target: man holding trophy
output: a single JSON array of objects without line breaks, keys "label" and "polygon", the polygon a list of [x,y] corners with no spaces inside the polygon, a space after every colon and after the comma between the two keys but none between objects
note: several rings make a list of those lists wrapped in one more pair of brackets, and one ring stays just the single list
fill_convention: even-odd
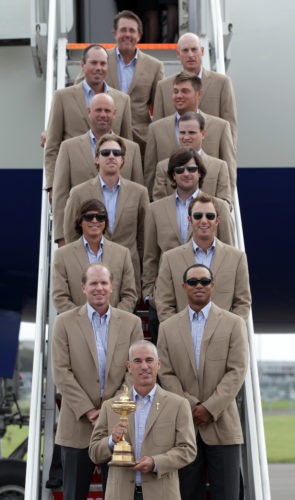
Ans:
[{"label": "man holding trophy", "polygon": [[[129,391],[125,390],[122,396],[113,398],[103,404],[90,441],[89,452],[90,457],[94,463],[100,463],[111,459],[105,496],[105,500],[162,500],[167,497],[171,500],[180,500],[178,469],[192,462],[196,455],[195,435],[190,406],[185,399],[162,389],[156,383],[157,375],[160,365],[156,347],[152,343],[145,340],[138,340],[132,344],[129,350],[129,359],[127,366],[133,380],[133,386]],[[119,422],[116,413],[121,413]]]}]

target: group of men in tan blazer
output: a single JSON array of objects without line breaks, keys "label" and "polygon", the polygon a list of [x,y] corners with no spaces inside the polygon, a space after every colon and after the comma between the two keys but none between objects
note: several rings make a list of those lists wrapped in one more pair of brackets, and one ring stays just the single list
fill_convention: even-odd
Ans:
[{"label": "group of men in tan blazer", "polygon": [[[148,393],[140,388],[140,378],[153,374],[148,388],[157,392],[151,406],[152,422],[147,421],[142,450],[153,462],[139,459],[134,471],[112,469],[105,497],[110,499],[159,498],[169,494],[169,498],[188,500],[196,491],[185,467],[194,460],[196,441],[191,439],[192,415],[198,442],[202,454],[204,444],[225,447],[243,442],[234,399],[242,383],[246,364],[245,347],[245,324],[237,316],[247,319],[251,301],[246,255],[234,247],[234,228],[230,210],[236,182],[236,108],[230,79],[202,68],[203,49],[197,36],[189,33],[179,38],[177,54],[185,70],[175,77],[163,78],[163,64],[136,48],[142,33],[141,21],[132,13],[123,10],[114,20],[115,48],[107,52],[101,45],[91,45],[84,51],[82,63],[83,80],[72,87],[56,92],[51,109],[45,151],[47,190],[53,189],[53,205],[55,238],[61,247],[55,252],[52,278],[53,298],[59,315],[54,328],[53,361],[55,381],[63,395],[62,412],[58,426],[57,443],[62,445],[63,453],[65,500],[85,497],[93,468],[87,453],[92,426],[97,422],[90,448],[91,459],[100,462],[109,459],[117,431],[128,432],[118,428],[108,402],[100,410],[102,401],[114,396],[125,378],[129,386],[131,382],[124,370],[128,346],[143,334],[132,314],[141,295],[155,308],[161,323],[159,333],[160,355],[163,359],[163,371],[159,373],[162,386],[188,399],[192,412],[187,411],[188,405],[154,384],[160,365],[157,354],[149,345],[134,347],[135,360],[129,352],[128,368],[138,395],[145,397]],[[200,311],[210,303],[210,313],[205,319],[199,366],[185,361],[187,354],[181,343],[193,354],[196,350],[192,343],[187,305]],[[107,315],[107,344],[103,346],[90,314],[96,310],[100,319]],[[182,274],[192,265],[191,274],[199,279],[213,275],[210,285],[187,285]],[[238,364],[234,367],[227,364],[221,355],[214,360],[221,332],[225,341],[224,348]],[[85,472],[84,480],[71,483],[70,470],[81,459]],[[98,399],[101,371],[101,358],[105,364],[105,384]],[[129,439],[136,446],[133,430],[134,421],[131,417],[128,426]],[[214,397],[219,381],[228,399]],[[210,359],[219,371],[220,381],[211,374]],[[241,348],[240,359],[236,360],[237,350],[231,350],[231,340]],[[207,296],[208,302],[195,305],[195,296]],[[199,471],[198,487],[202,488],[204,471]],[[212,478],[212,499],[219,497]],[[176,470],[182,467],[184,472],[180,474],[180,494]],[[178,363],[186,366],[182,381]],[[151,123],[150,107],[153,106],[154,123]],[[129,485],[123,498],[123,482]],[[189,209],[188,223],[182,216]],[[180,351],[172,357],[169,349]],[[191,369],[191,382],[185,377]],[[79,371],[88,366],[80,379]],[[236,500],[236,493],[225,498]],[[84,272],[88,262],[95,262]],[[120,374],[111,368],[118,365]],[[104,303],[97,308],[97,299]],[[184,337],[179,339],[180,327]],[[141,157],[145,160],[142,172]],[[232,370],[232,378],[226,374]]]}]

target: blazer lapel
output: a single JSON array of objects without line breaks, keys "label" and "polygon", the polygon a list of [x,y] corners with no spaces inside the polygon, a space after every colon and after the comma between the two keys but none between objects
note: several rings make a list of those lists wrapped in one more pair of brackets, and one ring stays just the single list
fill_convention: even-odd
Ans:
[{"label": "blazer lapel", "polygon": [[94,360],[97,371],[98,373],[98,361],[97,352],[94,335],[91,323],[90,322],[87,314],[87,310],[86,305],[85,305],[81,307],[81,308],[78,315],[78,323],[80,327],[81,331],[81,333],[84,337],[89,348],[90,353]]},{"label": "blazer lapel", "polygon": [[219,314],[216,310],[214,304],[212,303],[208,318],[205,325],[201,346],[200,356],[199,361],[199,373],[200,387],[203,387],[204,373],[204,367],[207,347],[212,336],[213,335],[217,325],[219,322]]},{"label": "blazer lapel", "polygon": [[108,51],[109,56],[108,63],[108,69],[107,76],[106,80],[110,86],[116,89],[120,90],[120,86],[119,82],[117,65],[116,58],[116,47]]},{"label": "blazer lapel", "polygon": [[90,141],[89,132],[88,132],[81,137],[81,147],[83,155],[83,158],[85,158],[85,170],[86,168],[90,171],[91,177],[93,177],[97,176],[97,170],[92,153],[92,150]]},{"label": "blazer lapel", "polygon": [[73,96],[76,102],[81,114],[81,116],[86,122],[89,129],[90,127],[90,123],[87,112],[87,106],[83,90],[82,81],[81,83],[72,87],[73,91]]},{"label": "blazer lapel", "polygon": [[212,260],[211,267],[212,272],[214,276],[215,276],[223,262],[225,254],[223,244],[217,238],[216,240],[216,244],[215,249]]},{"label": "blazer lapel", "polygon": [[127,191],[126,186],[124,182],[124,180],[120,175],[120,184],[117,202],[117,206],[116,210],[115,221],[114,225],[113,234],[115,233],[117,226],[124,209],[127,199]]},{"label": "blazer lapel", "polygon": [[202,95],[199,103],[199,107],[201,107],[202,103],[202,100],[205,96],[210,85],[211,81],[211,76],[209,72],[204,68],[203,67],[202,74]]},{"label": "blazer lapel", "polygon": [[163,392],[159,386],[158,386],[154,396],[153,402],[147,419],[145,431],[144,436],[144,441],[150,430],[154,424],[155,421],[161,413],[165,405],[165,400],[166,396]]},{"label": "blazer lapel", "polygon": [[167,133],[167,137],[166,144],[174,145],[173,146],[173,151],[179,148],[179,143],[176,137],[175,128],[176,117],[176,113],[174,113],[174,114],[168,117],[166,130],[164,129],[163,131],[166,136]]},{"label": "blazer lapel", "polygon": [[192,241],[189,241],[189,242],[183,245],[182,246],[182,254],[185,261],[187,268],[195,263],[195,259],[194,257]]},{"label": "blazer lapel", "polygon": [[105,381],[105,385],[107,382],[107,378],[112,364],[112,360],[114,352],[117,342],[120,329],[120,325],[119,316],[118,312],[113,308],[111,306],[111,313],[108,331],[107,355],[106,362]]},{"label": "blazer lapel", "polygon": [[85,249],[84,246],[82,236],[80,239],[73,243],[73,247],[75,251],[75,256],[78,261],[82,271],[83,271],[88,264],[87,254]]},{"label": "blazer lapel", "polygon": [[[191,334],[190,322],[189,320],[188,307],[186,307],[179,316],[178,319],[179,326],[178,328],[179,334],[185,346],[187,353],[188,358],[191,362],[192,368],[197,378],[198,374],[196,368],[195,354],[193,342]],[[184,318],[184,323],[181,322]]]},{"label": "blazer lapel", "polygon": [[165,208],[167,212],[167,217],[174,232],[177,236],[180,246],[183,242],[182,241],[178,224],[177,219],[176,200],[174,192],[173,194],[166,198],[166,204]]},{"label": "blazer lapel", "polygon": [[135,87],[141,79],[141,76],[144,72],[144,64],[142,59],[142,55],[139,49],[138,50],[138,56],[135,66],[133,77],[128,91],[128,93],[130,96],[132,92]]}]

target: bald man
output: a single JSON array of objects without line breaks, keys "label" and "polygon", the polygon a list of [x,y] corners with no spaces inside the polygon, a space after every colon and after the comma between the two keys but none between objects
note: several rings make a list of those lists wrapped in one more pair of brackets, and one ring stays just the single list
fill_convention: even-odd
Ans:
[{"label": "bald man", "polygon": [[[193,33],[186,33],[179,38],[177,51],[177,55],[181,63],[184,70],[198,75],[202,81],[202,96],[199,105],[200,109],[205,113],[220,117],[228,121],[231,129],[234,147],[237,148],[237,114],[235,98],[231,79],[227,76],[222,74],[207,70],[202,65],[202,60],[204,53],[204,47],[202,47],[199,37]],[[174,75],[173,75],[158,82],[155,98],[154,107],[154,121],[173,114],[175,110],[173,105],[172,96]]]},{"label": "bald man", "polygon": [[[80,136],[66,140],[61,145],[56,164],[53,185],[53,204],[54,226],[55,241],[57,241],[60,247],[64,244],[63,233],[63,225],[64,211],[71,188],[92,178],[97,175],[97,169],[95,163],[95,153],[96,145],[100,138],[105,134],[112,133],[112,129],[116,116],[116,107],[113,99],[110,95],[103,93],[99,93],[93,97],[87,110],[88,117],[91,128],[84,134]],[[143,184],[143,175],[141,158],[139,146],[131,140],[125,139],[126,151],[125,161],[121,171],[121,176],[136,183]]]}]

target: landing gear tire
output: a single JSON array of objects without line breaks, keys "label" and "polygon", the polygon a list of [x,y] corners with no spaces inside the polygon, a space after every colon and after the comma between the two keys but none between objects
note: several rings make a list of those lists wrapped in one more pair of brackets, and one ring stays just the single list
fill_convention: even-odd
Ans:
[{"label": "landing gear tire", "polygon": [[20,460],[6,459],[2,459],[0,462],[0,500],[24,500],[25,488],[26,462]]}]

